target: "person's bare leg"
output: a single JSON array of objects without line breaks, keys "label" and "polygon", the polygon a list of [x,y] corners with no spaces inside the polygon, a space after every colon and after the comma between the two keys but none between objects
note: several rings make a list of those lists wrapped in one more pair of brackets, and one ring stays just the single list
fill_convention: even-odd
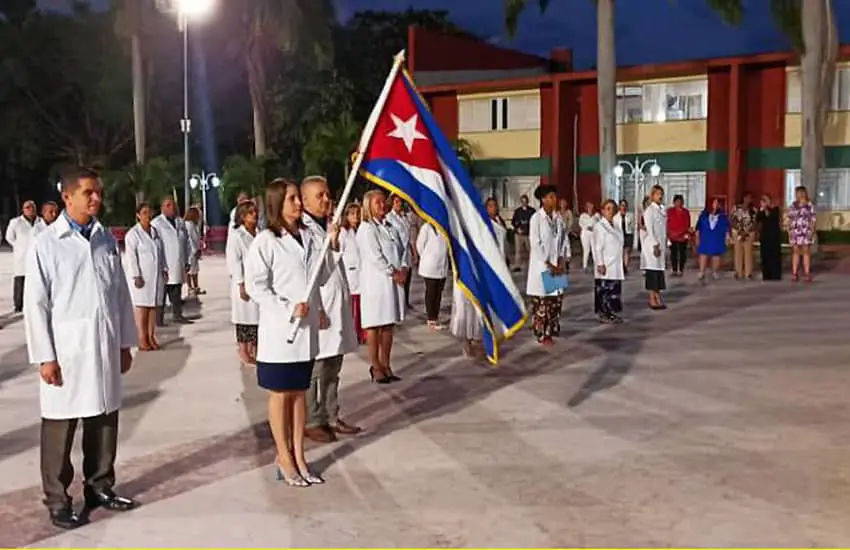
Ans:
[{"label": "person's bare leg", "polygon": [[382,367],[387,373],[391,374],[391,352],[393,344],[394,334],[394,327],[390,326],[381,328],[380,355],[379,359],[380,359]]},{"label": "person's bare leg", "polygon": [[711,256],[711,264],[712,272],[713,276],[717,277],[720,271],[721,257],[719,256]]},{"label": "person's bare leg", "polygon": [[702,279],[704,278],[708,263],[708,256],[701,254],[699,257],[699,278]]},{"label": "person's bare leg", "polygon": [[153,349],[160,349],[159,343],[156,337],[156,327],[157,329],[156,321],[155,308],[146,308],[144,313],[147,337],[150,344]]},{"label": "person's bare leg", "polygon": [[238,345],[238,355],[241,362],[245,365],[252,364],[252,360],[251,356],[249,352],[249,348],[247,343],[239,342]]},{"label": "person's bare leg", "polygon": [[289,398],[291,420],[290,427],[292,438],[292,452],[298,471],[303,475],[309,471],[306,459],[304,445],[304,434],[306,422],[306,400],[304,391],[298,391],[294,392],[290,392]]},{"label": "person's bare leg", "polygon": [[796,279],[798,276],[800,260],[801,252],[801,247],[794,246],[792,250],[792,279]]},{"label": "person's bare leg", "polygon": [[293,461],[289,450],[287,432],[287,411],[288,400],[285,392],[269,392],[268,407],[268,419],[275,444],[277,455],[276,463],[288,479],[297,476],[297,470]]},{"label": "person's bare leg", "polygon": [[380,378],[385,374],[384,367],[381,362],[380,349],[382,327],[377,327],[366,329],[367,337],[367,344],[371,365],[376,373],[376,378]]},{"label": "person's bare leg", "polygon": [[139,307],[134,307],[134,318],[137,330],[137,336],[139,343],[139,349],[145,351],[152,349],[149,341],[146,326],[145,308]]},{"label": "person's bare leg", "polygon": [[807,277],[809,277],[811,273],[811,249],[808,245],[802,248],[802,255],[804,275]]},{"label": "person's bare leg", "polygon": [[629,266],[631,255],[631,249],[629,248],[624,248],[623,257],[624,267],[627,271]]}]

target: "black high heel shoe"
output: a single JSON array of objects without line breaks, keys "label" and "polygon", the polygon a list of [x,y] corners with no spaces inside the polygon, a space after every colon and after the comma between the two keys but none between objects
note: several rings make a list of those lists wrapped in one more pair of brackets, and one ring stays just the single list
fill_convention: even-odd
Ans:
[{"label": "black high heel shoe", "polygon": [[402,378],[394,374],[391,369],[388,368],[388,372],[387,376],[390,380],[390,382],[395,382],[400,381],[403,379]]},{"label": "black high heel shoe", "polygon": [[374,366],[370,366],[369,371],[370,379],[373,383],[382,384],[388,384],[393,381],[389,375],[385,375],[379,378],[376,378],[376,370]]}]

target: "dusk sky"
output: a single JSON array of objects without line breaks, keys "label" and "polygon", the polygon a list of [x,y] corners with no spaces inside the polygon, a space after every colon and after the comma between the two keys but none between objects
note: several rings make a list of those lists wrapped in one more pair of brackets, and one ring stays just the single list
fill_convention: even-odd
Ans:
[{"label": "dusk sky", "polygon": [[[744,24],[736,29],[725,26],[707,6],[706,0],[620,0],[617,4],[617,35],[618,65],[631,65],[774,51],[788,49],[788,43],[776,29],[769,15],[769,0],[745,0],[747,11]],[[508,41],[503,30],[502,0],[336,0],[340,18],[345,19],[357,10],[374,9],[389,9],[402,10],[408,7],[448,10],[457,24],[496,43],[544,55],[554,46],[573,48],[577,68],[586,68],[595,64],[595,9],[592,0],[552,0],[546,15],[539,15],[535,6],[521,21],[518,35],[512,43]],[[834,4],[843,41],[850,41],[850,2],[837,0]],[[41,0],[45,4],[55,5],[63,0]],[[95,0],[95,4],[106,0]]]}]

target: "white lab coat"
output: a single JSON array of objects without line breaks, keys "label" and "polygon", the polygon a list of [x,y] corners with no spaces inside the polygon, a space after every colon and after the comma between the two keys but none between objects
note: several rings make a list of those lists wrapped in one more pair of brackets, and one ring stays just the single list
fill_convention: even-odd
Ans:
[{"label": "white lab coat", "polygon": [[[593,232],[592,244],[595,278],[605,280],[625,280],[623,254],[624,234],[619,225],[614,225],[603,218],[597,223]],[[601,265],[605,265],[605,275],[600,275],[596,268]]]},{"label": "white lab coat", "polygon": [[[324,269],[327,274],[327,278],[320,288],[320,293],[323,309],[329,322],[328,327],[319,331],[319,353],[316,358],[321,359],[334,357],[352,352],[359,347],[357,335],[355,329],[351,301],[351,296],[346,277],[341,253],[328,250],[324,260]],[[305,213],[303,217],[304,226],[311,232],[312,240],[317,243],[317,248],[321,248],[327,236],[327,231],[314,219],[309,215]]]},{"label": "white lab coat", "polygon": [[444,237],[438,233],[430,223],[422,226],[419,230],[416,242],[416,248],[419,258],[418,272],[421,277],[432,279],[445,279],[448,272],[448,249]]},{"label": "white lab coat", "polygon": [[232,324],[251,325],[257,325],[259,321],[259,305],[252,299],[246,301],[242,299],[239,289],[239,284],[245,284],[245,265],[250,248],[255,238],[243,225],[229,232],[226,243],[226,261],[231,283],[230,287],[231,307],[231,320]]},{"label": "white lab coat", "polygon": [[[413,227],[407,213],[401,215],[392,210],[386,214],[385,219],[395,230],[400,240],[406,247],[405,253],[407,257],[412,259],[412,253],[414,245],[413,234]],[[412,276],[411,272],[408,276]],[[409,264],[412,265],[412,260]]]},{"label": "white lab coat", "polygon": [[397,285],[391,278],[392,272],[409,266],[409,255],[405,252],[410,248],[405,246],[398,234],[388,222],[362,222],[357,230],[357,241],[361,259],[361,279],[369,283],[361,285],[361,324],[364,329],[397,324],[404,321],[405,311],[404,289],[402,285]]},{"label": "white lab coat", "polygon": [[[125,235],[125,249],[124,262],[132,301],[135,307],[155,307],[161,304],[164,296],[165,274],[167,267],[165,260],[163,244],[156,229],[152,226],[149,234],[137,223]],[[136,288],[133,280],[137,277],[141,277],[145,285],[141,288]]]},{"label": "white lab coat", "polygon": [[551,218],[541,207],[532,217],[530,221],[529,234],[530,252],[526,294],[533,297],[556,296],[563,291],[556,291],[547,295],[544,290],[542,276],[543,272],[548,270],[546,262],[556,265],[561,260],[567,261],[571,256],[569,239],[563,223],[559,221],[560,217],[555,213]]},{"label": "white lab coat", "polygon": [[580,236],[580,240],[582,247],[582,268],[587,269],[592,249],[592,238],[593,228],[599,220],[599,216],[595,214],[591,215],[586,213],[582,213],[579,218]]},{"label": "white lab coat", "polygon": [[40,382],[41,417],[51,419],[68,419],[92,417],[112,412],[120,408],[122,396],[121,350],[137,346],[137,336],[132,303],[116,240],[109,231],[95,220],[89,241],[72,228],[65,216],[60,215],[37,239],[28,261],[24,299],[24,322],[30,362],[37,365],[56,360],[61,368],[63,385],[57,387]]},{"label": "white lab coat", "polygon": [[185,227],[181,222],[179,218],[175,218],[175,226],[173,226],[164,215],[158,215],[152,221],[152,225],[158,232],[163,244],[164,253],[168,272],[167,285],[182,285],[184,281],[184,274],[186,262],[186,241],[184,231]]},{"label": "white lab coat", "polygon": [[5,236],[6,240],[13,248],[13,276],[25,276],[27,268],[27,258],[34,238],[46,225],[40,217],[36,217],[31,225],[23,215],[11,219],[7,227]]},{"label": "white lab coat", "polygon": [[201,247],[201,234],[198,225],[191,221],[186,221],[185,224],[186,232],[187,254],[187,262],[189,266],[189,274],[196,275],[199,273],[199,262]]},{"label": "white lab coat", "polygon": [[293,342],[287,343],[292,329],[292,316],[296,304],[304,301],[308,288],[308,283],[314,264],[320,260],[319,255],[321,243],[315,243],[309,230],[302,228],[299,232],[302,245],[285,231],[278,237],[268,229],[259,233],[250,247],[245,265],[246,290],[253,300],[259,304],[257,358],[258,362],[279,363],[301,362],[315,359],[319,352],[319,331],[321,300],[317,287],[308,299],[309,311],[306,317],[296,321],[300,327]]},{"label": "white lab coat", "polygon": [[624,235],[634,235],[635,231],[635,222],[634,213],[627,211],[624,216],[621,212],[617,212],[613,217],[612,224],[622,231],[623,223],[623,219],[625,216],[625,228]]},{"label": "white lab coat", "polygon": [[356,230],[349,228],[344,228],[340,230],[339,241],[340,251],[345,269],[346,277],[351,295],[360,295],[360,279],[361,259],[356,234]]},{"label": "white lab coat", "polygon": [[[643,217],[645,229],[642,239],[641,260],[641,268],[645,270],[661,271],[665,271],[666,267],[667,241],[667,233],[666,212],[663,207],[653,202],[648,206],[644,212]],[[654,254],[654,248],[657,244],[660,249],[660,254],[658,258]]]}]

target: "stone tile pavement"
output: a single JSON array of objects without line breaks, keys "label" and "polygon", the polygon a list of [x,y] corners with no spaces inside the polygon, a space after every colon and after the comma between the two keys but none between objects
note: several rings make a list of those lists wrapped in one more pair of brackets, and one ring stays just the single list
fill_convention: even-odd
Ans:
[{"label": "stone tile pavement", "polygon": [[[342,395],[345,417],[367,428],[363,436],[311,449],[310,458],[329,482],[324,486],[294,490],[272,480],[272,443],[264,422],[265,402],[250,370],[241,369],[235,356],[223,260],[204,260],[201,278],[210,293],[202,299],[199,323],[179,330],[166,329],[167,350],[141,355],[126,381],[118,471],[121,491],[139,498],[145,505],[126,515],[95,514],[91,526],[62,534],[47,523],[39,489],[37,375],[26,363],[22,323],[6,317],[0,335],[0,546],[74,547],[241,546],[275,547],[586,546],[850,546],[850,439],[848,306],[850,297],[846,265],[827,265],[814,284],[719,281],[701,288],[692,277],[671,281],[668,312],[646,312],[636,278],[626,284],[628,324],[600,327],[592,319],[589,279],[579,274],[566,302],[562,337],[553,349],[538,348],[526,332],[506,346],[504,363],[497,370],[462,359],[459,345],[446,334],[431,333],[417,315],[400,330],[394,361],[405,381],[385,388],[369,384],[364,352],[346,358]],[[0,252],[0,311],[11,310],[10,254]],[[413,284],[421,306],[421,284]],[[450,290],[443,301],[448,315]]]}]

